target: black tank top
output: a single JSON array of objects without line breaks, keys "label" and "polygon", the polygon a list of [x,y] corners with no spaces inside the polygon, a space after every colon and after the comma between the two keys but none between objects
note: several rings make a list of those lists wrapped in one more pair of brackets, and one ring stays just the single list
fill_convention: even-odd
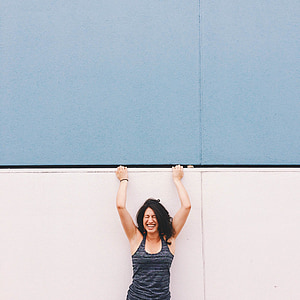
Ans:
[{"label": "black tank top", "polygon": [[133,277],[132,283],[129,288],[127,296],[127,300],[170,300],[170,294],[169,288],[170,280],[170,269],[174,255],[170,251],[166,242],[163,238],[161,239],[162,243],[161,251],[155,254],[150,254],[145,251],[145,244],[146,236],[144,236],[140,245],[136,252],[132,255]]}]

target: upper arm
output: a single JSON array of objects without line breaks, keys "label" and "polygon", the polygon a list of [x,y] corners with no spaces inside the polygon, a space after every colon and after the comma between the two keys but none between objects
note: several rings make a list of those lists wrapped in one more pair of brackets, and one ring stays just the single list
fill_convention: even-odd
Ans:
[{"label": "upper arm", "polygon": [[137,228],[133,221],[132,217],[131,216],[126,208],[118,208],[118,212],[120,217],[121,222],[127,237],[130,242],[136,237],[138,229]]},{"label": "upper arm", "polygon": [[173,219],[173,220],[172,224],[175,232],[174,237],[175,238],[178,236],[186,222],[187,219],[190,212],[191,207],[185,207],[181,206],[181,207],[175,215]]}]

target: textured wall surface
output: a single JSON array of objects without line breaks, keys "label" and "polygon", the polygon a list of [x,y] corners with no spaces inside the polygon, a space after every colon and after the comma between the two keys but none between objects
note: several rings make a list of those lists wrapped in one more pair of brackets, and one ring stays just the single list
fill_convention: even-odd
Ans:
[{"label": "textured wall surface", "polygon": [[[0,265],[0,299],[7,300],[105,299],[116,300],[124,299],[131,278],[131,267],[129,246],[119,220],[115,205],[118,182],[112,169],[44,169],[40,170],[0,170]],[[300,191],[299,187],[300,169],[290,169],[199,169],[185,170],[184,183],[191,197],[192,210],[187,223],[177,241],[176,253],[171,272],[171,290],[173,300],[205,300],[239,299],[298,300],[300,296],[298,280],[300,276],[300,244],[298,238],[300,234]],[[129,169],[128,208],[132,216],[147,197],[159,197],[173,216],[180,205],[171,178],[171,169]]]},{"label": "textured wall surface", "polygon": [[141,164],[200,163],[200,121],[199,78],[199,20],[198,1],[191,1],[188,5],[181,1],[151,1],[141,0],[117,1],[92,0],[86,1],[54,1],[14,0],[1,2],[0,68],[1,90],[0,105],[0,165],[38,165],[119,164]]},{"label": "textured wall surface", "polygon": [[[300,1],[212,1],[146,0],[76,1],[12,0],[0,2],[0,165],[80,165],[157,164],[233,165],[248,164],[298,165],[300,160],[299,24]],[[124,299],[131,277],[129,248],[115,209],[115,199],[118,183],[112,169],[30,169],[13,170],[2,168],[0,172],[0,298],[4,300],[76,299]],[[172,271],[171,289],[174,300],[254,300],[299,300],[300,245],[297,238],[300,234],[299,169],[200,169],[186,170],[184,181],[192,199],[193,208],[187,224],[179,239]],[[173,215],[179,205],[171,178],[171,171],[166,169],[131,169],[128,208],[133,216],[143,200],[151,196],[161,198]]]},{"label": "textured wall surface", "polygon": [[279,169],[275,170],[261,169],[226,169],[228,170],[210,171],[203,173],[202,178],[203,224],[204,240],[205,282],[206,300],[219,300],[224,299],[241,300],[251,300],[255,299],[268,300],[280,300],[284,299],[297,300],[300,296],[300,289],[297,282],[300,277],[300,243],[297,237],[300,233],[300,190],[299,186],[300,178],[300,169]]},{"label": "textured wall surface", "polygon": [[300,160],[299,144],[300,138],[299,128],[300,124],[300,61],[299,57],[300,41],[299,37],[300,7],[300,2],[295,0],[279,1],[262,1],[258,0],[248,1],[204,1],[202,3],[201,41],[202,65],[201,73],[202,87],[202,137],[203,145],[202,164],[299,164]]},{"label": "textured wall surface", "polygon": [[29,0],[1,1],[0,68],[1,91],[0,100],[0,165],[71,165],[172,164],[179,162],[183,164],[299,164],[300,119],[299,44],[299,28],[300,4],[297,0],[277,1],[205,1],[153,0],[106,1],[102,0],[52,2]]},{"label": "textured wall surface", "polygon": [[[65,299],[80,300],[84,299],[95,300],[103,299],[112,300],[124,299],[132,276],[129,244],[121,225],[115,205],[115,200],[119,183],[112,169],[108,169],[73,170],[24,170],[20,171],[0,170],[0,177],[0,294],[1,300],[52,300]],[[171,271],[171,290],[173,299],[196,299],[203,300],[203,267],[201,241],[202,237],[200,217],[201,181],[200,173],[191,170],[186,172],[184,182],[193,201],[193,209],[186,225],[177,240],[177,248]],[[129,172],[130,183],[128,189],[128,208],[134,218],[139,207],[150,197],[160,198],[172,216],[180,206],[175,187],[172,182],[172,170],[135,169]]]}]

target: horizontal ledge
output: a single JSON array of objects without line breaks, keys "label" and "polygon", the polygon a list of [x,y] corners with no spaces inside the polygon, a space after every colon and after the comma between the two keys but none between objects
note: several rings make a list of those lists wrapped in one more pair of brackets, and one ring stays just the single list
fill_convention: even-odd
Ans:
[{"label": "horizontal ledge", "polygon": [[[0,169],[99,169],[116,168],[120,165],[0,165]],[[183,164],[184,167],[197,168],[201,168],[205,169],[210,168],[277,168],[275,169],[282,168],[300,168],[300,164],[284,164],[280,165],[272,164],[224,164],[194,165],[189,165]],[[125,166],[129,168],[170,168],[176,164],[130,164]]]}]

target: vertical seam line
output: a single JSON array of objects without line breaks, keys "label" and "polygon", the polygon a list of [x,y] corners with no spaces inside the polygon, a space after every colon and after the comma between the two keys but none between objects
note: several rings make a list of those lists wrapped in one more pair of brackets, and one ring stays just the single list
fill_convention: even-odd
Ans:
[{"label": "vertical seam line", "polygon": [[199,98],[199,104],[200,110],[199,114],[200,138],[199,136],[200,142],[200,165],[204,164],[203,163],[203,114],[202,116],[203,108],[203,94],[202,87],[203,89],[202,70],[202,51],[201,47],[202,43],[202,39],[201,12],[201,0],[198,0],[198,14],[199,12],[198,21],[198,40],[199,54],[198,52],[199,57],[198,68],[199,68],[198,73],[199,79],[199,92],[198,90]]},{"label": "vertical seam line", "polygon": [[204,204],[203,197],[203,172],[201,172],[201,194],[200,192],[201,198],[201,217],[201,232],[202,246],[201,244],[202,252],[202,260],[203,278],[203,292],[204,300],[206,300],[206,278],[205,259],[205,247],[204,228],[204,217],[203,202]]}]

